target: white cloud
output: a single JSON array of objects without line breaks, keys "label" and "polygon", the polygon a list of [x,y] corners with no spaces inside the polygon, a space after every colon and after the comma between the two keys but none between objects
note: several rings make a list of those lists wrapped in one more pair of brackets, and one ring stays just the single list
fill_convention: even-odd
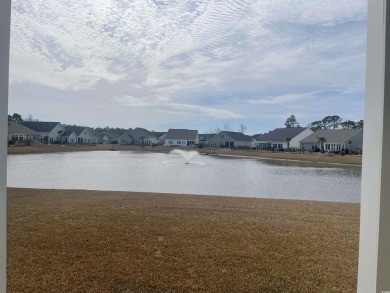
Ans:
[{"label": "white cloud", "polygon": [[190,113],[195,114],[199,113],[213,118],[228,119],[232,119],[241,118],[241,115],[235,113],[231,111],[227,110],[188,104],[176,103],[168,101],[163,99],[138,98],[130,96],[122,96],[120,97],[115,97],[114,101],[119,104],[126,107],[139,108],[151,108],[155,109],[159,111],[167,111],[170,113],[177,113],[183,111],[190,111]]},{"label": "white cloud", "polygon": [[[354,92],[361,101],[364,82],[366,0],[332,0],[287,0],[282,2],[274,0],[228,0],[224,1],[206,0],[180,0],[173,1],[151,0],[98,0],[76,1],[14,0],[12,6],[11,55],[10,80],[13,86],[23,87],[27,84],[39,85],[69,92],[69,97],[76,91],[87,91],[97,99],[119,97],[115,100],[124,105],[168,113],[188,113],[206,118],[235,119],[246,117],[257,105],[269,110],[272,105],[296,106],[292,101],[299,102],[310,97],[300,93],[312,93],[313,98],[323,92],[336,89],[345,95],[351,95],[351,89],[358,89]],[[254,97],[269,97],[260,100]]]}]

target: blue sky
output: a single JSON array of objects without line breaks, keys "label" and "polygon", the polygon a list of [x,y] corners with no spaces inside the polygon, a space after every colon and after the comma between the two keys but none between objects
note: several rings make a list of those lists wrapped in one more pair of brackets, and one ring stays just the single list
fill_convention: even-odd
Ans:
[{"label": "blue sky", "polygon": [[286,0],[282,1],[270,0],[105,0],[81,1],[13,0],[12,11],[9,113],[31,114],[42,121],[52,121],[89,126],[142,127],[157,131],[165,131],[169,128],[190,128],[205,132],[228,125],[231,130],[237,130],[241,123],[246,125],[248,134],[264,132],[283,126],[286,119],[293,113],[302,126],[329,115],[339,115],[345,120],[359,120],[363,118],[366,38],[366,0],[345,1],[341,0]]}]

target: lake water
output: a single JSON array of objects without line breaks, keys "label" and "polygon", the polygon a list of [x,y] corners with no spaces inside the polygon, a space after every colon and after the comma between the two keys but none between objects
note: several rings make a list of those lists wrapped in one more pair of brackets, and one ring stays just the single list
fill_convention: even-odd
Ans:
[{"label": "lake water", "polygon": [[180,155],[156,153],[143,153],[123,151],[98,151],[90,152],[19,155],[8,155],[8,187],[15,187],[58,189],[75,189],[129,191],[235,196],[267,198],[311,200],[345,202],[360,202],[360,191],[361,169],[356,167],[338,167],[329,166],[266,160],[242,159],[225,158],[213,156],[197,155],[191,159],[190,164],[185,164],[185,160]]}]

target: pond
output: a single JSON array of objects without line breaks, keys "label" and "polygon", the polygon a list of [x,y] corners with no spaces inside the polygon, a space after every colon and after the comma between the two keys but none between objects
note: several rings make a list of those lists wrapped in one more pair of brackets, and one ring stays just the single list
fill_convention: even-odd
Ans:
[{"label": "pond", "polygon": [[361,169],[357,167],[345,167],[303,163],[248,159],[235,159],[216,156],[196,155],[190,159],[190,164],[185,164],[186,160],[180,154],[146,153],[123,151],[95,151],[89,152],[19,155],[8,155],[8,187],[59,189],[73,189],[127,191],[211,195],[287,199],[312,200],[343,202],[360,202],[360,191]]}]

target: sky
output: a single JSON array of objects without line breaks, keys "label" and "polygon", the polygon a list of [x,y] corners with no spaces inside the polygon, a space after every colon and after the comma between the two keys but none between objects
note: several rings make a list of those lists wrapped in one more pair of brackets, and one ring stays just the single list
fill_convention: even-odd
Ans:
[{"label": "sky", "polygon": [[263,133],[284,125],[287,118],[294,114],[301,127],[330,115],[339,115],[345,120],[363,120],[364,101],[367,0],[357,0],[126,0],[63,0],[13,0],[12,6],[10,68],[9,114],[18,113],[25,117],[32,115],[35,119],[94,127],[142,127],[156,131],[166,131],[170,128],[190,128],[206,134],[218,127],[236,131],[242,123],[247,127],[247,134]]}]

